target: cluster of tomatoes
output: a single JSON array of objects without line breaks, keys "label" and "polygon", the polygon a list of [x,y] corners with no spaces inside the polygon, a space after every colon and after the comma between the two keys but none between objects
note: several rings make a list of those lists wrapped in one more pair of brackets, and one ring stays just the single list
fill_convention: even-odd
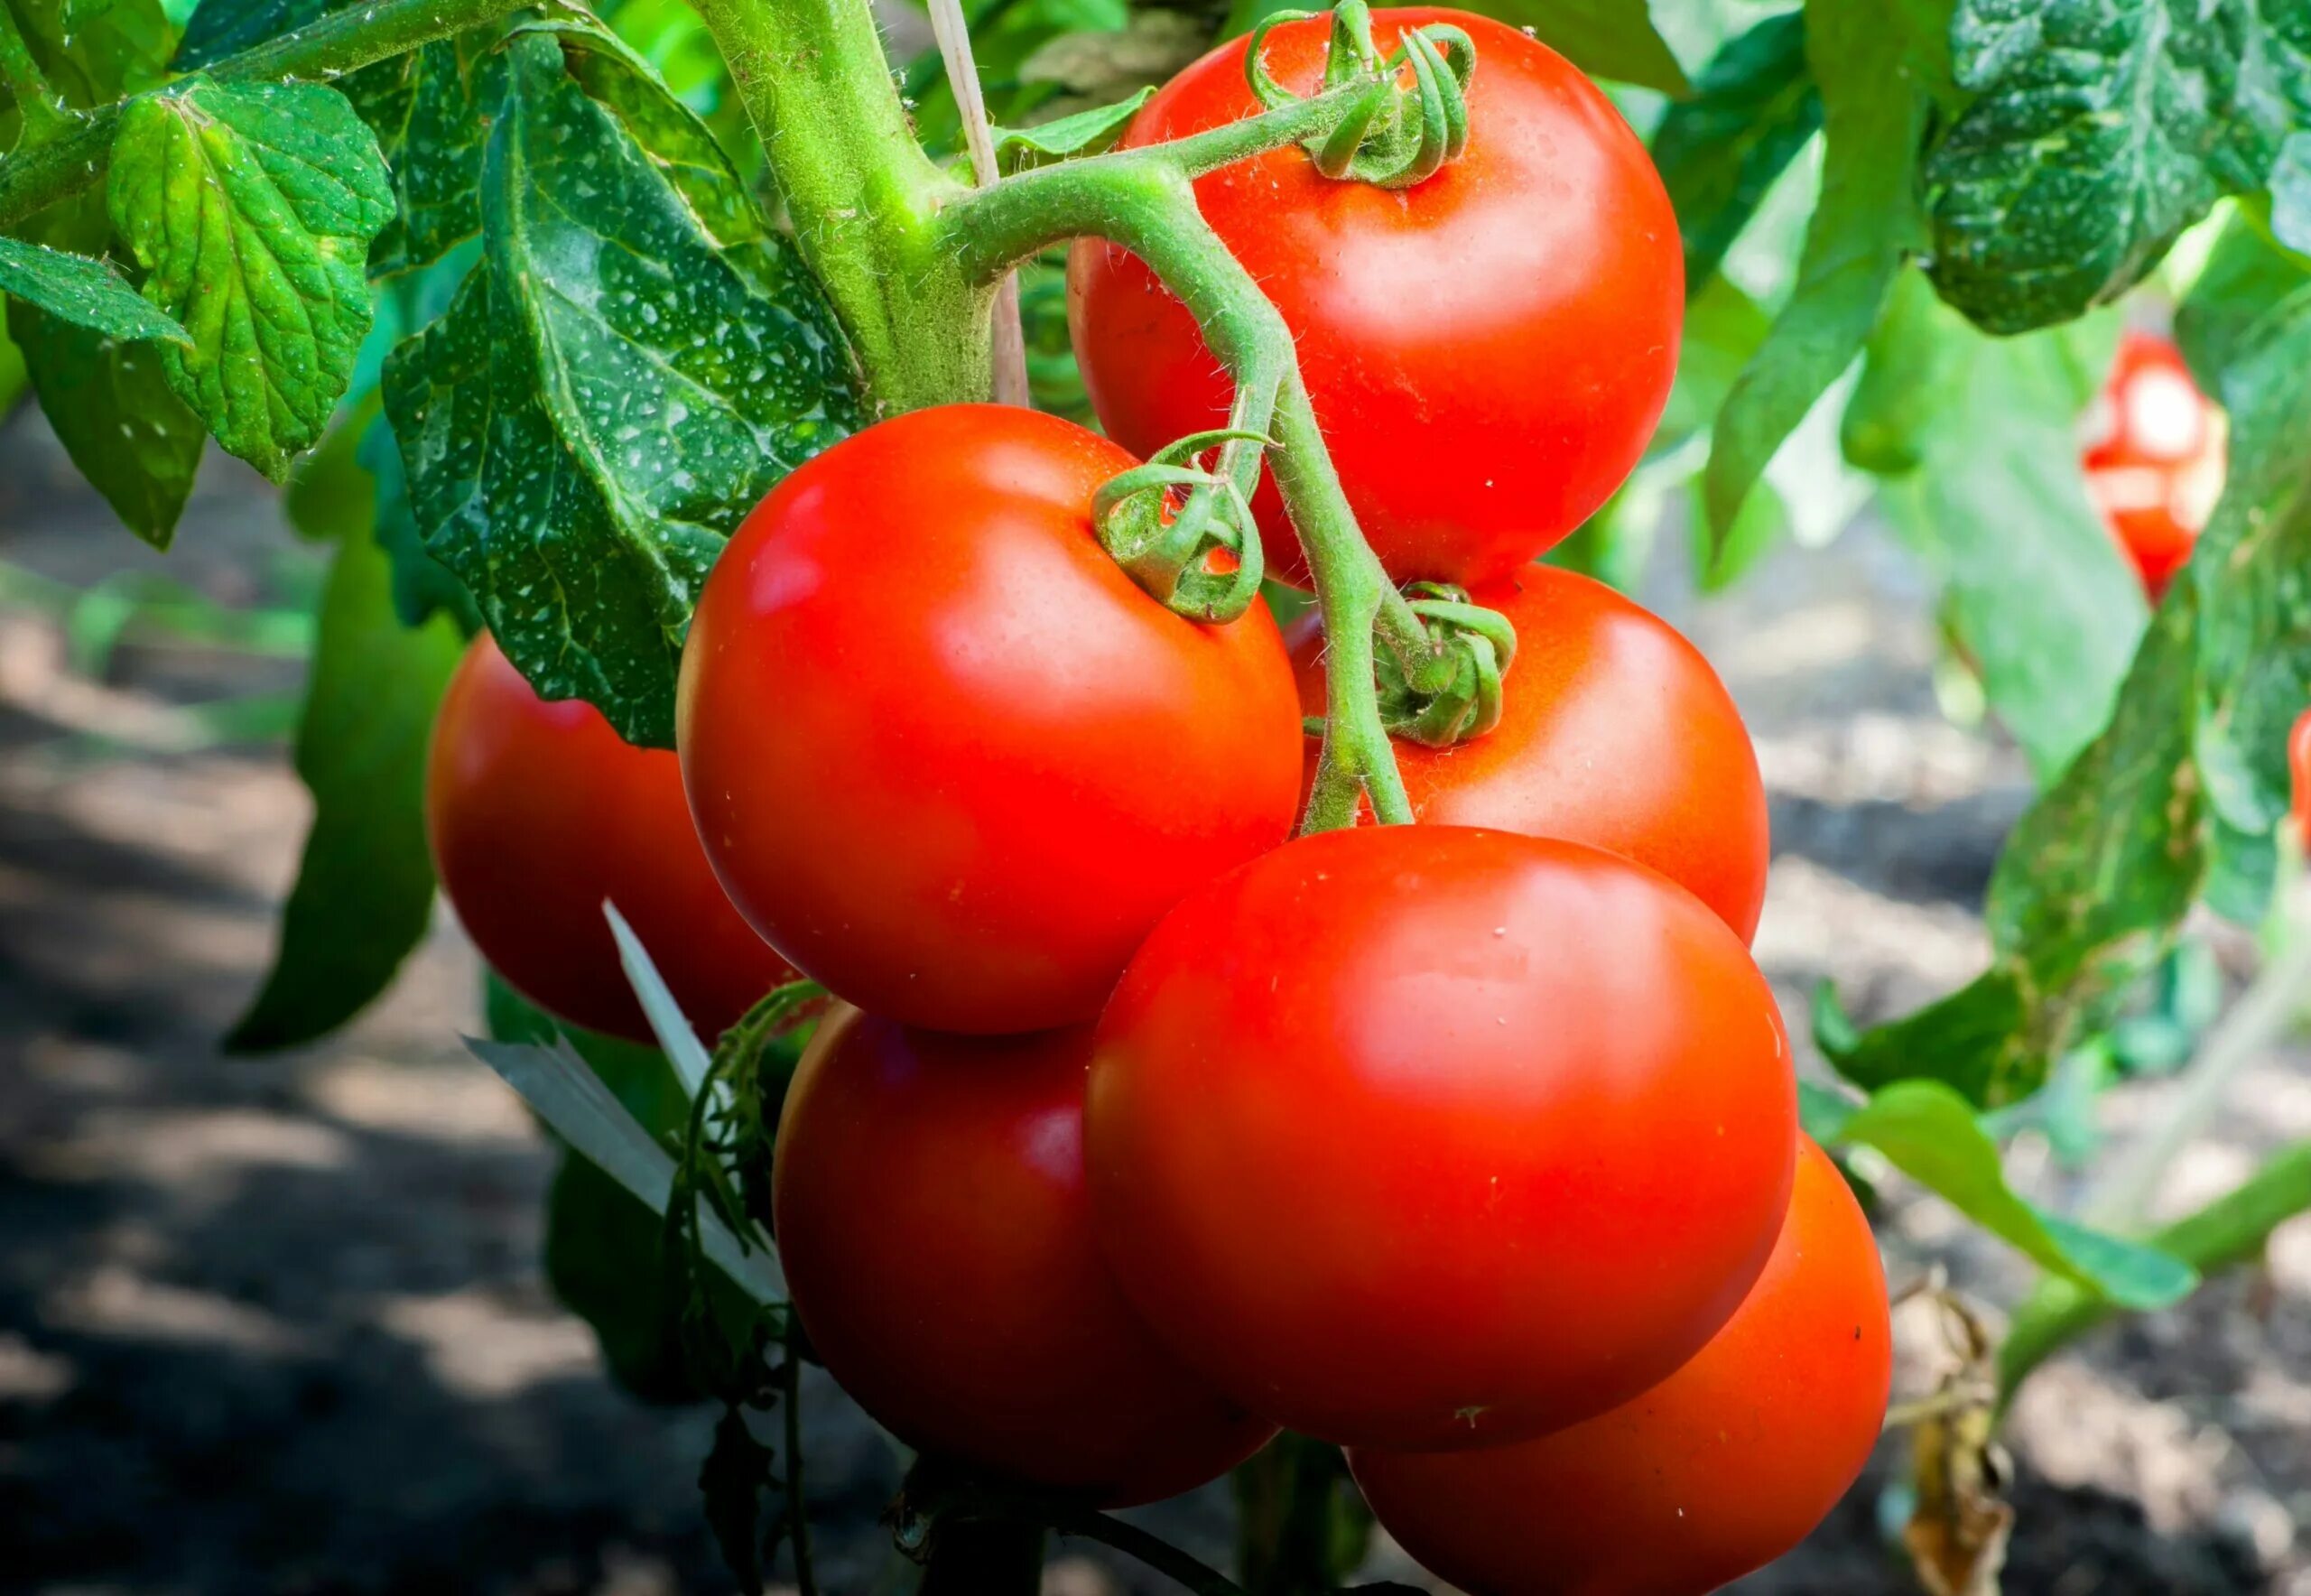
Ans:
[{"label": "cluster of tomatoes", "polygon": [[[1683,303],[1675,221],[1642,148],[1593,85],[1524,34],[1471,15],[1381,12],[1377,35],[1448,20],[1477,42],[1466,155],[1409,191],[1326,181],[1295,148],[1201,180],[1203,214],[1285,311],[1349,497],[1393,578],[1461,582],[1519,634],[1503,720],[1477,742],[1398,751],[1418,824],[1291,837],[1315,752],[1302,716],[1324,703],[1321,624],[1183,619],[1138,589],[1095,540],[1091,496],[1146,450],[1216,423],[1229,395],[1188,312],[1120,250],[1081,244],[1070,274],[1078,348],[1109,441],[1053,416],[989,406],[934,407],[880,422],[803,465],[748,517],[705,585],[683,654],[676,755],[626,747],[588,707],[540,702],[486,638],[460,667],[437,728],[428,814],[443,885],[485,955],[529,998],[579,1024],[642,1036],[598,908],[617,902],[701,1028],[726,1025],[792,966],[840,997],[792,1083],[775,1143],[773,1225],[798,1315],[828,1369],[903,1441],[998,1475],[1112,1505],[1164,1498],[1218,1476],[1286,1426],[1343,1447],[1378,1517],[1418,1559],[1473,1592],[1699,1593],[1787,1551],[1852,1482],[1879,1434],[1891,1360],[1884,1280],[1867,1225],[1834,1166],[1797,1132],[1791,1047],[1749,949],[1768,866],[1767,808],[1754,753],[1725,688],[1675,630],[1605,587],[1530,561],[1597,506],[1632,466],[1667,395]],[[1255,112],[1239,42],[1189,69],[1143,110],[1133,141],[1174,137]],[[1321,19],[1268,35],[1269,70],[1304,91],[1323,70]],[[1272,486],[1256,501],[1275,571],[1306,578]]]}]

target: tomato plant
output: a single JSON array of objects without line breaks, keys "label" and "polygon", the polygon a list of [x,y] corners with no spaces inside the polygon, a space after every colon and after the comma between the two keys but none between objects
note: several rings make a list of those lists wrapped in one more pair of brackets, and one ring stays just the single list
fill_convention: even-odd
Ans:
[{"label": "tomato plant", "polygon": [[[1670,393],[1684,292],[1675,214],[1641,144],[1595,85],[1550,48],[1485,16],[1419,6],[1375,12],[1372,42],[1385,52],[1409,30],[1441,23],[1466,30],[1485,66],[1470,87],[1468,149],[1435,176],[1406,191],[1331,181],[1289,148],[1227,166],[1197,181],[1197,207],[1227,246],[1266,287],[1292,330],[1320,423],[1359,521],[1392,578],[1470,584],[1506,576],[1558,542],[1606,500],[1641,455]],[[1092,238],[1077,244],[1070,263],[1070,314],[1090,398],[1110,433],[1141,452],[1225,420],[1230,388],[1189,310],[1124,248]],[[1233,123],[1260,110],[1239,40],[1215,50],[1165,85],[1132,122],[1126,145],[1177,139]],[[1328,24],[1320,18],[1285,23],[1265,35],[1267,69],[1287,91],[1306,94],[1324,78]],[[1271,566],[1289,581],[1309,580],[1279,495],[1267,485],[1256,501]]]},{"label": "tomato plant", "polygon": [[1519,1439],[1597,1412],[1660,1379],[1721,1326],[1762,1267],[1786,1202],[1795,1124],[1787,1040],[1771,995],[1737,938],[1694,898],[1626,862],[1583,846],[1454,827],[1362,829],[1300,840],[1190,897],[1148,938],[1100,1019],[1089,1085],[1085,1148],[1103,1243],[1127,1293],[1176,1351],[1236,1398],[1298,1431],[1341,1443],[1446,1448]]},{"label": "tomato plant", "polygon": [[1098,1253],[1082,1163],[1083,1075],[1091,1048],[1086,1027],[1002,1038],[968,1038],[906,1029],[884,1018],[851,1014],[823,1025],[794,1078],[779,1126],[774,1192],[775,1232],[798,1313],[825,1365],[877,1420],[911,1445],[1107,1503],[1136,1503],[1176,1494],[1215,1477],[1263,1444],[1274,1429],[1223,1399],[1161,1347],[1130,1311]]},{"label": "tomato plant", "polygon": [[763,993],[793,975],[775,952],[747,926],[718,885],[688,821],[678,765],[670,752],[629,747],[590,703],[543,701],[486,634],[473,641],[450,682],[434,724],[426,789],[427,831],[444,894],[485,958],[515,988],[550,1013],[591,1030],[646,1042],[652,1034],[623,971],[602,904],[613,904],[664,960],[682,1008],[711,1035],[738,1019]]},{"label": "tomato plant", "polygon": [[2090,492],[2155,600],[2186,563],[2220,493],[2223,478],[2225,431],[2223,413],[2201,394],[2180,351],[2170,339],[2132,331],[2123,339],[2102,392],[2089,416],[2083,460]]},{"label": "tomato plant", "polygon": [[1801,1137],[1788,1207],[1766,1268],[1727,1323],[1676,1372],[1620,1406],[1527,1443],[1480,1452],[1424,1454],[1359,1449],[1350,1454],[1357,1480],[1381,1523],[1422,1563],[1476,1596],[1504,1596],[1540,1589],[1577,1596],[1685,1596],[1717,1589],[1792,1549],[1835,1505],[1871,1456],[1886,1409],[1893,1359],[1885,1279],[1870,1227],[1842,1176],[1818,1146]]},{"label": "tomato plant", "polygon": [[[1099,487],[1136,462],[1072,423],[1012,407],[954,406],[916,412],[871,427],[795,470],[738,531],[701,598],[685,658],[678,738],[698,833],[740,909],[804,972],[881,1015],[961,1032],[1015,1032],[1091,1019],[1140,938],[1183,891],[1284,840],[1296,813],[1299,710],[1276,625],[1257,607],[1227,626],[1203,626],[1169,612],[1134,585],[1095,540],[1091,503]],[[1168,773],[1161,784],[1144,779],[1151,759]]]},{"label": "tomato plant", "polygon": [[[1416,821],[1492,828],[1585,842],[1653,868],[1697,895],[1744,939],[1754,933],[1763,905],[1769,847],[1766,795],[1755,753],[1733,701],[1703,655],[1672,626],[1603,585],[1570,571],[1534,565],[1516,579],[1476,590],[1475,600],[1508,619],[1519,640],[1500,719],[1484,737],[1436,747],[1400,739],[1395,751]],[[1307,710],[1320,710],[1323,701],[1324,641],[1320,615],[1299,621],[1288,636]]]}]

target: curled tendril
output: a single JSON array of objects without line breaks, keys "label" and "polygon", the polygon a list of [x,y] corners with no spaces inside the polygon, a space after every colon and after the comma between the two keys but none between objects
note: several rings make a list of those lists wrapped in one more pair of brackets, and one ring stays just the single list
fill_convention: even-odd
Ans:
[{"label": "curled tendril", "polygon": [[1258,598],[1264,573],[1264,552],[1248,501],[1228,459],[1209,470],[1198,463],[1201,457],[1227,444],[1241,442],[1273,449],[1275,441],[1258,432],[1220,430],[1189,435],[1158,451],[1147,461],[1103,484],[1092,498],[1092,516],[1102,545],[1138,586],[1174,612],[1198,621],[1225,623],[1239,617]]},{"label": "curled tendril", "polygon": [[[1422,182],[1463,152],[1468,137],[1466,91],[1475,66],[1474,42],[1463,30],[1449,24],[1433,24],[1404,32],[1395,51],[1383,60],[1372,39],[1370,13],[1363,0],[1344,0],[1333,12],[1323,87],[1328,91],[1364,79],[1369,86],[1328,134],[1305,144],[1319,172],[1329,178],[1396,188]],[[1285,11],[1270,14],[1252,32],[1246,55],[1247,81],[1264,107],[1279,109],[1295,99],[1267,70],[1264,49],[1268,31],[1283,23],[1312,20],[1323,13]]]},{"label": "curled tendril", "polygon": [[1504,616],[1470,602],[1462,589],[1443,584],[1417,583],[1406,589],[1412,611],[1425,622],[1434,650],[1451,657],[1451,674],[1443,685],[1429,692],[1415,689],[1406,679],[1402,663],[1388,648],[1377,649],[1376,675],[1384,722],[1392,733],[1434,748],[1482,737],[1498,724],[1503,708],[1502,679],[1514,661],[1516,633]]}]

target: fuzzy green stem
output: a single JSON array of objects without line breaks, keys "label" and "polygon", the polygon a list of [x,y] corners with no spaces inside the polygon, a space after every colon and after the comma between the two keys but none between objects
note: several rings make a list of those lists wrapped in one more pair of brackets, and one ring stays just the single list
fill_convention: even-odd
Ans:
[{"label": "fuzzy green stem", "polygon": [[[1196,174],[1318,135],[1351,111],[1365,90],[1353,84],[1188,139],[1062,164],[1023,175],[951,206],[943,219],[947,244],[974,282],[989,283],[1043,247],[1078,236],[1107,238],[1132,251],[1190,311],[1237,389],[1229,428],[1273,435],[1276,447],[1267,455],[1313,576],[1328,638],[1327,711],[1323,751],[1304,831],[1353,825],[1360,800],[1368,793],[1376,817],[1387,824],[1410,821],[1410,808],[1377,701],[1372,666],[1375,633],[1397,654],[1408,681],[1425,683],[1451,668],[1420,619],[1390,581],[1357,527],[1321,434],[1286,323],[1218,238],[1196,208],[1192,180]],[[1238,441],[1222,451],[1220,469],[1248,491],[1257,478],[1262,450]]]},{"label": "fuzzy green stem", "polygon": [[[375,5],[347,8],[204,69],[208,76],[221,81],[266,81],[292,78],[329,79],[512,14],[529,0],[382,0]],[[108,166],[112,140],[126,101],[123,99],[75,119],[70,130],[44,143],[21,149],[0,162],[0,228],[5,228],[101,181]]]},{"label": "fuzzy green stem", "polygon": [[908,126],[867,0],[701,0],[701,6],[769,158],[803,258],[830,297],[860,360],[870,395],[885,413],[988,397],[990,387],[989,317],[995,285],[970,281],[938,246],[940,209],[970,191],[924,155]]}]

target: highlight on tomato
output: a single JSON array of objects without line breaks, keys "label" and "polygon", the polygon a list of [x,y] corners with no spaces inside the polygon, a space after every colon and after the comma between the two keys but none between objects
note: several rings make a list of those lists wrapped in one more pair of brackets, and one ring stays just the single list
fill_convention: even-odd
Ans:
[{"label": "highlight on tomato", "polygon": [[2291,740],[2291,765],[2294,803],[2294,821],[2306,851],[2311,851],[2311,710],[2307,710],[2296,725]]},{"label": "highlight on tomato", "polygon": [[1456,826],[1359,828],[1304,837],[1201,889],[1164,921],[1133,960],[1098,1025],[1087,1096],[1086,1153],[1100,1239],[1127,1294],[1176,1354],[1243,1406],[1311,1436],[1344,1443],[1443,1449],[1520,1440],[1609,1408],[1668,1375],[1724,1323],[1763,1267],[1787,1205],[1796,1122],[1789,1048],[1773,996],[1740,941],[1699,900],[1652,872],[1581,844]]},{"label": "highlight on tomato", "polygon": [[719,886],[691,827],[675,755],[626,744],[597,709],[581,701],[544,701],[486,633],[470,644],[447,687],[432,735],[426,785],[426,828],[437,876],[452,909],[487,961],[524,997],[570,1024],[643,1043],[653,1035],[622,968],[602,904],[613,902],[649,951],[687,1019],[711,1039],[794,972],[741,917]]},{"label": "highlight on tomato", "polygon": [[829,1371],[876,1419],[909,1445],[1026,1481],[1122,1506],[1172,1496],[1216,1477],[1264,1444],[1275,1430],[1221,1396],[1160,1345],[1128,1306],[1094,1241],[1082,1155],[1082,1085],[1091,1037],[1086,1026],[1023,1036],[973,1038],[923,1032],[845,1009],[822,1025],[796,1074],[781,1118],[773,1174],[774,1225],[795,1311]]},{"label": "highlight on tomato", "polygon": [[2125,334],[2104,387],[2089,416],[2083,459],[2089,491],[2115,537],[2135,565],[2150,597],[2157,600],[2188,560],[2221,493],[2226,468],[2226,422],[2222,410],[2200,392],[2176,345],[2165,337],[2138,330]]},{"label": "highlight on tomato", "polygon": [[[1519,639],[1498,726],[1481,738],[1437,749],[1398,738],[1394,749],[1416,821],[1490,828],[1582,842],[1617,853],[1667,876],[1704,901],[1745,941],[1755,933],[1764,900],[1770,854],[1768,803],[1755,752],[1734,701],[1703,655],[1673,626],[1604,584],[1569,571],[1535,564],[1470,595],[1473,602],[1504,615]],[[1324,711],[1324,642],[1321,617],[1312,609],[1287,632],[1305,712]],[[1312,781],[1322,744],[1307,741],[1305,771]]]},{"label": "highlight on tomato", "polygon": [[[1372,12],[1374,42],[1385,53],[1409,30],[1440,23],[1466,31],[1480,62],[1468,88],[1466,151],[1424,181],[1404,190],[1328,180],[1296,145],[1230,165],[1195,181],[1198,209],[1290,325],[1318,421],[1360,527],[1392,578],[1474,584],[1509,574],[1569,534],[1611,495],[1642,455],[1669,394],[1684,317],[1683,262],[1675,216],[1646,149],[1605,96],[1563,57],[1513,27],[1462,11],[1419,6]],[[1224,422],[1232,390],[1188,310],[1123,247],[1090,238],[1074,245],[1069,264],[1070,322],[1087,390],[1107,432],[1139,454]],[[1138,147],[1227,125],[1261,109],[1245,75],[1246,39],[1236,38],[1184,69],[1138,113],[1123,143]],[[1282,23],[1265,36],[1265,65],[1285,89],[1304,96],[1322,83],[1330,22],[1322,17]],[[1272,574],[1305,586],[1308,571],[1271,477],[1255,499]]]},{"label": "highlight on tomato", "polygon": [[1140,590],[1096,541],[1091,506],[1097,487],[1137,463],[1115,445],[1065,420],[1004,405],[951,405],[902,414],[840,442],[788,475],[741,525],[707,581],[685,648],[678,703],[678,742],[692,812],[708,855],[740,911],[801,970],[848,1000],[905,1022],[969,1033],[1017,1032],[1090,1020],[1146,933],[1185,891],[1283,841],[1297,815],[1301,731],[1297,697],[1280,634],[1262,605],[1228,626],[1198,625]]},{"label": "highlight on tomato", "polygon": [[1860,1474],[1878,1441],[1888,1404],[1893,1352],[1884,1274],[1867,1220],[1835,1166],[1818,1146],[1801,1137],[1787,1212],[1766,1268],[1731,1318],[1697,1354],[1659,1384],[1609,1412],[1524,1444],[1450,1453],[1352,1450],[1350,1465],[1377,1518],[1417,1562],[1474,1596],[1702,1596],[1784,1555],[1824,1518]]}]

